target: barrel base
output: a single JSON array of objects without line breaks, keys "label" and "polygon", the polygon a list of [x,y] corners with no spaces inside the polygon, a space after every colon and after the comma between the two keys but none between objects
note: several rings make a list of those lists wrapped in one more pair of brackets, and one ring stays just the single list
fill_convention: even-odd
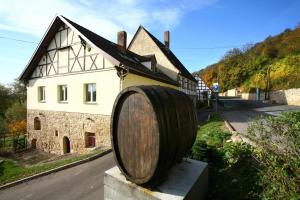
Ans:
[{"label": "barrel base", "polygon": [[194,200],[204,199],[207,190],[208,182],[208,167],[207,163],[193,160],[189,159],[185,159],[180,163],[172,167],[168,175],[168,179],[156,188],[152,190],[139,186],[131,182],[126,180],[125,176],[122,174],[117,166],[112,168],[105,172],[104,181],[104,199],[107,200],[120,200],[118,199],[130,200],[134,199],[139,200],[170,200],[168,199],[176,200]]}]

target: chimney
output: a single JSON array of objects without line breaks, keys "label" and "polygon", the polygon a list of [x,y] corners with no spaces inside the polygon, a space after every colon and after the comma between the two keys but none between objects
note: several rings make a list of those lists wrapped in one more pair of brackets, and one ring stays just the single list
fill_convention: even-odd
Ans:
[{"label": "chimney", "polygon": [[165,31],[164,34],[164,40],[166,49],[169,49],[170,47],[170,32],[169,31]]},{"label": "chimney", "polygon": [[118,31],[117,37],[117,41],[118,45],[122,50],[126,50],[127,40],[127,33],[124,31],[120,31],[119,33]]}]

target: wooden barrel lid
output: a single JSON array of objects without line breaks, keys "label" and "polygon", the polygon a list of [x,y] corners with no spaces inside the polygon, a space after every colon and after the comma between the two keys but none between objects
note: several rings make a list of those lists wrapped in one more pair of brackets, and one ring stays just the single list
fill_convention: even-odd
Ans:
[{"label": "wooden barrel lid", "polygon": [[135,183],[146,183],[152,176],[155,172],[157,163],[159,158],[159,144],[160,140],[159,131],[159,127],[155,112],[149,100],[142,90],[134,91],[123,92],[123,95],[119,97],[118,103],[115,107],[113,131],[112,137],[113,146],[116,156],[116,158],[121,169],[129,179],[134,180]]}]

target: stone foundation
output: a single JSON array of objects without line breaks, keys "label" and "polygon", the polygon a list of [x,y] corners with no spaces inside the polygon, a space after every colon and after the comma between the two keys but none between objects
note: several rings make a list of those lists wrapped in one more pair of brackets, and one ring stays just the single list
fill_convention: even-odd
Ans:
[{"label": "stone foundation", "polygon": [[[64,143],[64,139],[68,138],[70,142],[70,153],[77,153],[82,154],[88,152],[93,149],[98,147],[103,148],[110,148],[111,145],[110,140],[110,116],[101,115],[95,114],[77,113],[67,112],[53,111],[37,110],[33,110],[27,109],[27,124],[28,140],[29,144],[34,145],[32,142],[35,138],[36,140],[35,145],[37,149],[43,150],[43,151],[56,154],[62,154],[66,153],[66,143]],[[87,147],[87,141],[86,132],[95,133],[95,147]],[[41,130],[35,130],[34,124],[34,120],[37,116],[41,123]]]}]

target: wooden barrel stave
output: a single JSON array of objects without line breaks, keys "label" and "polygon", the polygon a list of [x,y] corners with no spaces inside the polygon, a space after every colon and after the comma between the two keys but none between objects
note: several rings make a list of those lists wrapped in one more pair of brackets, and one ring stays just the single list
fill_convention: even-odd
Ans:
[{"label": "wooden barrel stave", "polygon": [[[136,87],[131,87],[124,90],[119,94],[115,102],[112,116],[111,135],[112,145],[117,163],[120,169],[126,177],[128,179],[138,184],[145,184],[151,186],[158,184],[166,175],[168,170],[185,155],[192,145],[195,139],[197,128],[197,123],[195,111],[190,98],[181,92],[171,89],[159,86],[140,86]],[[152,154],[153,157],[157,155],[157,158],[149,158],[153,160],[151,166],[155,168],[147,171],[147,176],[142,176],[144,172],[136,170],[137,166],[143,166],[139,169],[143,169],[144,165],[135,165],[142,156],[136,152],[139,150],[129,152],[124,145],[118,143],[118,141],[122,141],[129,145],[133,141],[141,143],[144,139],[144,142],[149,142],[147,137],[146,139],[142,133],[140,136],[134,135],[129,135],[135,132],[144,132],[143,125],[139,126],[133,131],[127,130],[130,133],[126,133],[126,128],[133,128],[129,121],[126,120],[134,119],[138,121],[141,120],[133,113],[137,112],[139,116],[144,116],[135,109],[145,109],[145,103],[135,102],[134,98],[130,97],[130,101],[126,100],[129,96],[136,95],[135,93],[138,93],[146,98],[139,97],[139,101],[147,101],[152,108],[155,116],[151,116],[156,119],[157,132],[156,141],[158,144],[154,145],[148,148],[155,148],[156,153]],[[118,116],[121,109],[131,109],[135,110],[130,117],[125,120],[123,115],[122,117],[125,121],[121,123],[123,130],[120,130],[116,127],[119,121]],[[145,146],[133,144],[138,148],[146,148]],[[142,139],[136,141],[130,137],[137,137]],[[130,158],[131,161],[126,160],[122,160],[122,158]],[[129,168],[135,169],[130,172]],[[121,134],[120,138],[115,136]],[[128,153],[124,156],[119,153],[123,154]],[[123,105],[124,103],[128,105]]]}]

